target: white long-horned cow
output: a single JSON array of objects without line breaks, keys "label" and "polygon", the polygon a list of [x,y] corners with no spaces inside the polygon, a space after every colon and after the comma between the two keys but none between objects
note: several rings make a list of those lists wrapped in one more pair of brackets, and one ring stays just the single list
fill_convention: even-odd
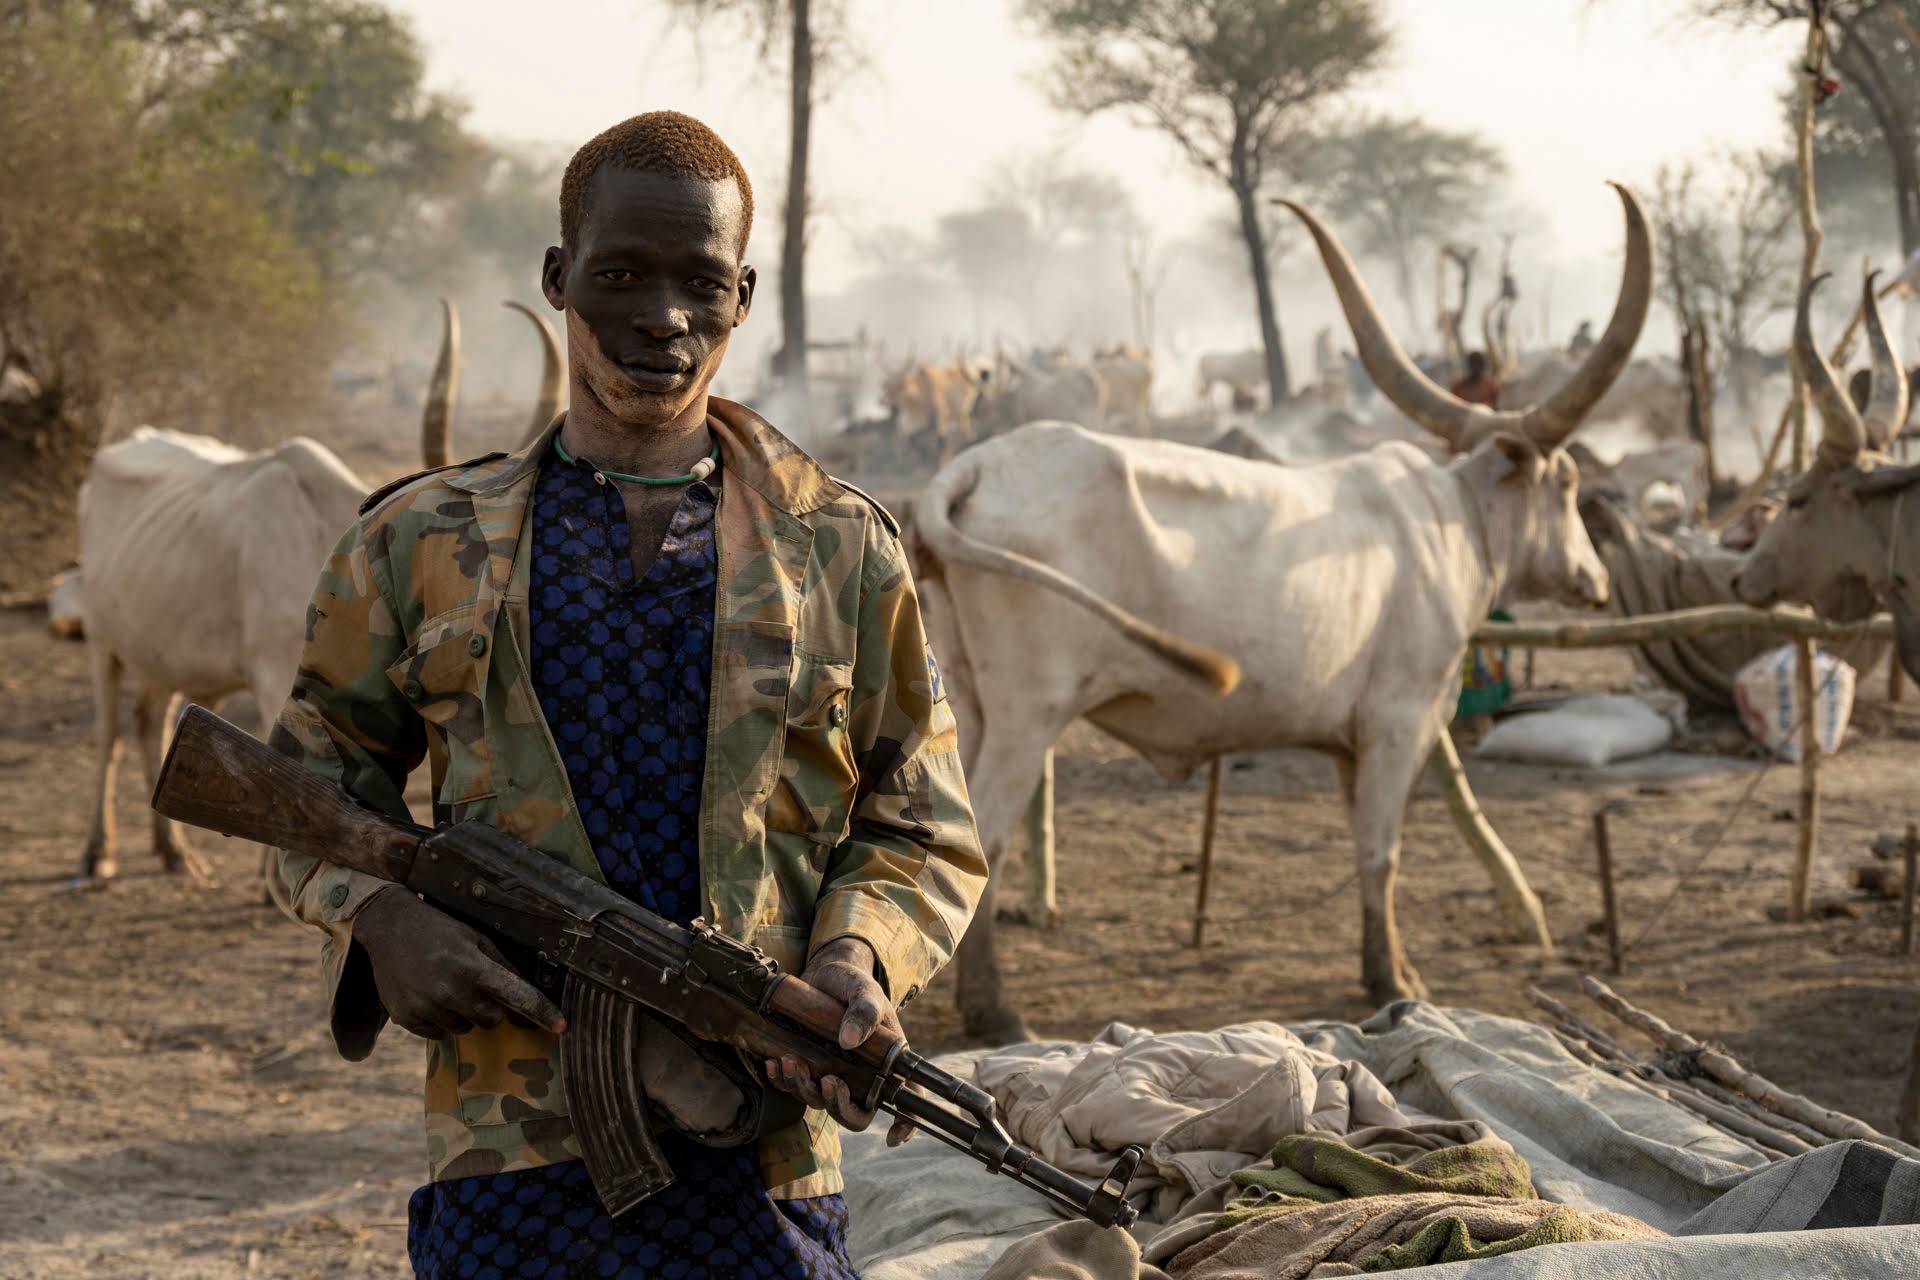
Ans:
[{"label": "white long-horned cow", "polygon": [[[1033,424],[967,451],[933,477],[912,518],[934,649],[946,671],[981,836],[997,866],[1050,746],[1072,719],[1085,717],[1176,779],[1221,753],[1284,747],[1316,748],[1333,758],[1349,807],[1362,884],[1363,964],[1368,992],[1381,1001],[1421,991],[1395,925],[1393,894],[1406,796],[1451,714],[1469,636],[1497,603],[1526,597],[1604,604],[1608,579],[1576,512],[1577,475],[1562,445],[1628,358],[1646,316],[1652,281],[1652,249],[1638,204],[1624,188],[1627,263],[1613,321],[1585,364],[1542,406],[1500,413],[1459,402],[1420,373],[1392,339],[1344,250],[1307,210],[1289,205],[1313,233],[1372,378],[1407,414],[1467,451],[1445,464],[1403,442],[1312,467],[1286,468],[1161,441],[1116,438],[1060,423]],[[991,883],[960,952],[960,1003],[970,1034],[999,1036],[1022,1029],[999,986]],[[1219,701],[1196,696],[1191,645],[1236,657],[1245,677]],[[1164,661],[1166,631],[1188,642],[1183,664]]]},{"label": "white long-horned cow", "polygon": [[1823,422],[1822,440],[1813,465],[1790,486],[1785,509],[1766,527],[1734,581],[1735,592],[1747,603],[1763,607],[1783,599],[1805,602],[1837,620],[1857,620],[1883,605],[1892,613],[1900,662],[1920,682],[1920,494],[1920,465],[1893,465],[1883,453],[1906,420],[1910,388],[1883,325],[1871,274],[1866,277],[1862,301],[1873,359],[1872,383],[1864,413],[1855,407],[1812,337],[1809,312],[1812,293],[1824,277],[1811,280],[1800,296],[1793,349]]},{"label": "white long-horned cow", "polygon": [[[144,427],[95,454],[79,494],[80,604],[94,693],[97,772],[92,823],[82,859],[82,876],[105,880],[117,872],[113,782],[121,749],[120,691],[123,678],[135,683],[134,728],[150,785],[161,761],[172,708],[181,695],[207,704],[243,690],[251,693],[268,728],[293,684],[315,575],[371,488],[325,445],[297,436],[269,449],[247,452],[207,436]],[[446,304],[441,355],[423,419],[423,455],[429,468],[448,464],[459,352],[457,315]],[[203,875],[206,869],[171,822],[154,814],[154,848],[169,871]],[[557,361],[549,357],[538,403],[550,418],[558,398]]]}]

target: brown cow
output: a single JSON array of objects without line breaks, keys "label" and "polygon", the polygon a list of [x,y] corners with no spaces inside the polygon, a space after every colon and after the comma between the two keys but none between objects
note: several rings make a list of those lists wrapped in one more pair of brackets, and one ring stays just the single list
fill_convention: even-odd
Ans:
[{"label": "brown cow", "polygon": [[1907,418],[1910,391],[1883,325],[1870,273],[1863,288],[1863,307],[1875,370],[1865,413],[1855,408],[1810,333],[1810,296],[1824,276],[1811,280],[1800,296],[1793,349],[1824,425],[1816,461],[1789,489],[1786,506],[1761,535],[1733,584],[1736,594],[1749,605],[1766,606],[1783,599],[1806,602],[1834,620],[1853,621],[1884,605],[1892,612],[1901,664],[1920,682],[1920,497],[1912,493],[1920,481],[1920,465],[1892,465],[1882,452]]},{"label": "brown cow", "polygon": [[973,412],[981,393],[982,380],[978,372],[960,364],[910,364],[888,376],[881,402],[895,415],[903,436],[925,436],[935,447],[934,451],[942,463],[974,439]]}]

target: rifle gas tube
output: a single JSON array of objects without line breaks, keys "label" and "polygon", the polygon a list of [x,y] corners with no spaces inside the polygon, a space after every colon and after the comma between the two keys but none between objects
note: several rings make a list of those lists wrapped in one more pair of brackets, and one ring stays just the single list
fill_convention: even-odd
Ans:
[{"label": "rifle gas tube", "polygon": [[1124,1196],[1142,1152],[1129,1146],[1096,1188],[1052,1166],[1012,1139],[998,1120],[993,1097],[913,1053],[900,1036],[883,1028],[854,1050],[839,1049],[837,1035],[845,1007],[779,967],[764,954],[700,921],[682,929],[548,855],[481,823],[467,822],[433,830],[387,818],[361,806],[345,792],[200,706],[184,709],[156,784],[153,808],[171,819],[323,859],[403,886],[565,976],[562,1005],[569,1027],[560,1039],[564,1084],[589,1172],[609,1213],[618,1214],[671,1183],[672,1174],[652,1137],[635,1055],[641,1009],[712,1044],[731,1046],[755,1062],[791,1054],[822,1075],[838,1075],[867,1106],[899,1117],[1101,1226],[1129,1225],[1137,1215]]}]

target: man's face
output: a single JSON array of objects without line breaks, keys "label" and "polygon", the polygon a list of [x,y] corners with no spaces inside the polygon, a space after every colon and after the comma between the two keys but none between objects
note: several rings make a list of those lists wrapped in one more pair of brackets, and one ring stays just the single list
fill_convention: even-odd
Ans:
[{"label": "man's face", "polygon": [[574,246],[547,249],[542,284],[550,304],[566,313],[570,365],[576,390],[594,398],[614,418],[633,427],[655,427],[674,420],[705,393],[723,358],[732,332],[748,315],[756,276],[742,261],[743,207],[737,184],[607,166],[595,174]]}]

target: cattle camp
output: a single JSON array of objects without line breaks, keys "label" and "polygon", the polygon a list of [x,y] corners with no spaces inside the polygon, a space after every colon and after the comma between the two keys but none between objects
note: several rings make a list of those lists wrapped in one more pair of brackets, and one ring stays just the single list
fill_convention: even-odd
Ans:
[{"label": "cattle camp", "polygon": [[1920,0],[576,0],[3,0],[0,15],[0,1275],[0,1279],[1301,1280],[1400,1271],[1446,1280],[1920,1276]]}]

